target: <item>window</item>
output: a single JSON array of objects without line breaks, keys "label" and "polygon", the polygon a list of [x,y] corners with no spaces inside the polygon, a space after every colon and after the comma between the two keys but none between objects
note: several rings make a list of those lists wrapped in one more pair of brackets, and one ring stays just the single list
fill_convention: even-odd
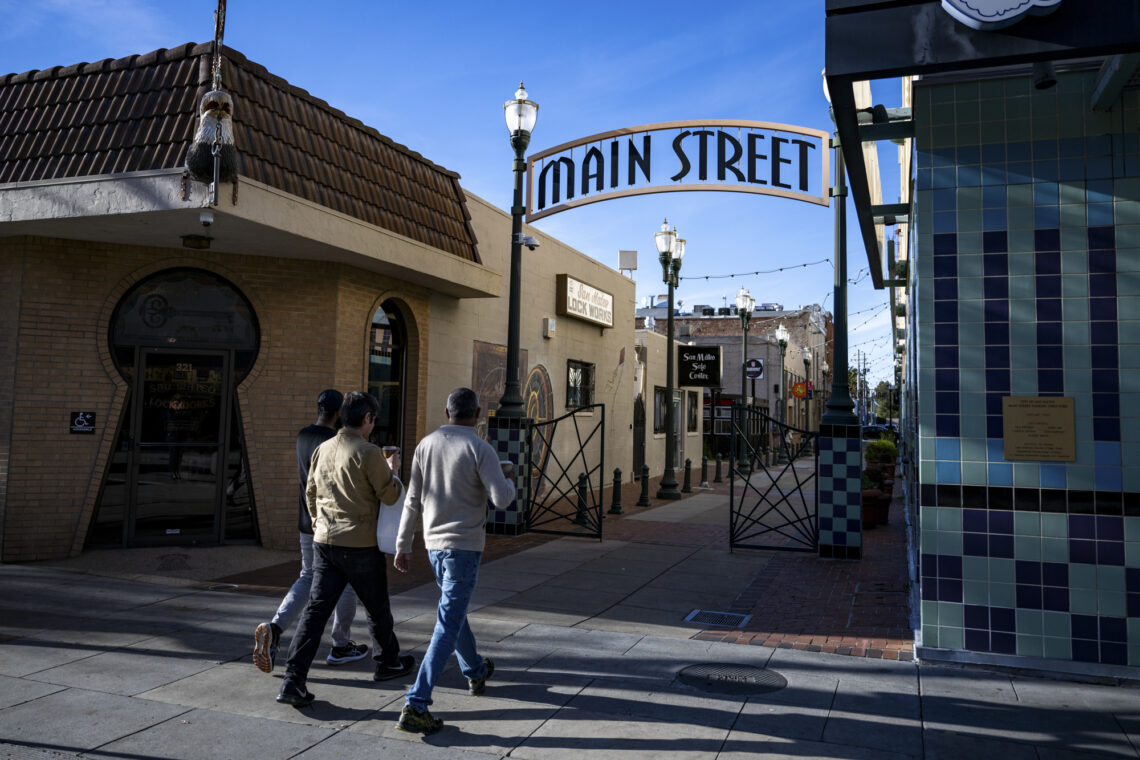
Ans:
[{"label": "window", "polygon": [[699,398],[697,392],[689,390],[688,395],[687,422],[687,432],[697,432],[698,428],[698,410]]},{"label": "window", "polygon": [[574,360],[567,360],[567,408],[577,408],[593,404],[594,376],[594,365]]},{"label": "window", "polygon": [[665,388],[657,386],[654,390],[653,433],[658,434],[662,434],[666,432],[666,411],[667,413],[666,401],[667,397]]}]

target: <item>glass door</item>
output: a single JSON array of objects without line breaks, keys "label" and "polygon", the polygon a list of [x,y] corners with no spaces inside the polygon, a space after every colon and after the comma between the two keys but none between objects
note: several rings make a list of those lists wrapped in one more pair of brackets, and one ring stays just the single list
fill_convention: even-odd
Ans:
[{"label": "glass door", "polygon": [[227,471],[231,384],[229,352],[140,348],[135,381],[128,484],[131,490],[128,544],[187,543],[187,539],[214,542],[219,541]]}]

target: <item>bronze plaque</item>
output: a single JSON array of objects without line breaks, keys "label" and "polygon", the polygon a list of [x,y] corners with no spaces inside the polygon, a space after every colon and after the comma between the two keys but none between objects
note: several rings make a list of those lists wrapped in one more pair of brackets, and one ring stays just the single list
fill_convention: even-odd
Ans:
[{"label": "bronze plaque", "polygon": [[1009,396],[1002,399],[1003,416],[1004,460],[1060,461],[1069,462],[1076,461],[1074,400],[1070,397],[1019,397]]}]

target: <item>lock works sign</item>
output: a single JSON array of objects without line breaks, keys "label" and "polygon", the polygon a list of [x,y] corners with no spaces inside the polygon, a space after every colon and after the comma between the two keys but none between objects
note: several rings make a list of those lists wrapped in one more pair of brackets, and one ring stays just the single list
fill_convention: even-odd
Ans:
[{"label": "lock works sign", "polygon": [[767,122],[735,120],[703,120],[660,123],[614,130],[569,142],[527,157],[527,223],[568,209],[613,198],[652,193],[703,190],[754,193],[781,197],[829,206],[829,168],[828,133],[819,130]]}]

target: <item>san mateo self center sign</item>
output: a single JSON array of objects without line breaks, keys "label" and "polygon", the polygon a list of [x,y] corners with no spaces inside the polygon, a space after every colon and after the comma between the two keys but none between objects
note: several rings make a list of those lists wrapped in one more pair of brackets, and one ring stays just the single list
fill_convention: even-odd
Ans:
[{"label": "san mateo self center sign", "polygon": [[658,123],[609,131],[556,146],[527,157],[527,223],[582,205],[622,197],[652,193],[703,190],[757,193],[829,206],[829,168],[828,133],[820,130],[767,122],[736,120],[707,120]]}]

